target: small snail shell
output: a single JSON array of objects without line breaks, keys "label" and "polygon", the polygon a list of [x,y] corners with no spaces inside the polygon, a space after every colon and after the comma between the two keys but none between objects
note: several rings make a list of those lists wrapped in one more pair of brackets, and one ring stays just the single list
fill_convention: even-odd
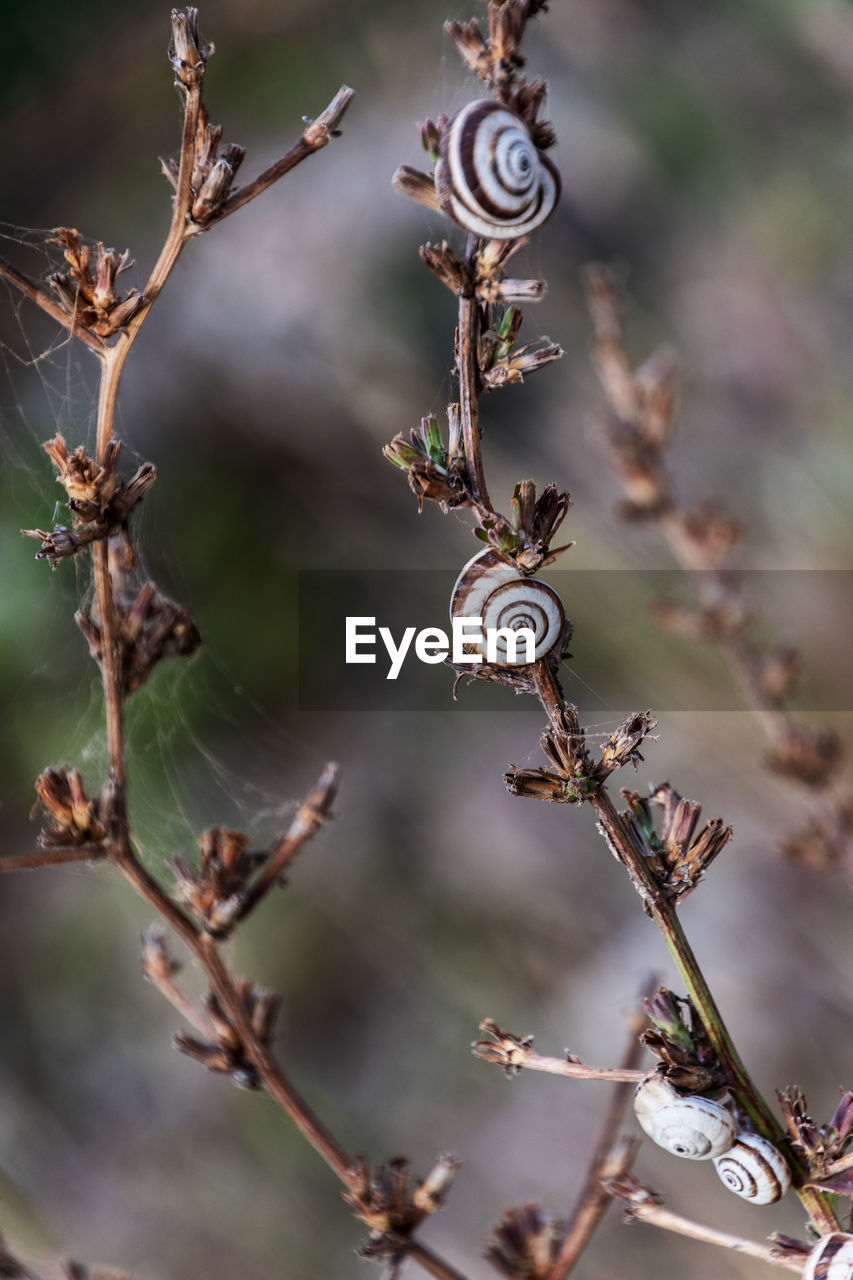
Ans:
[{"label": "small snail shell", "polygon": [[512,111],[490,98],[469,103],[453,117],[444,132],[434,179],[442,210],[461,227],[478,235],[498,239],[517,239],[545,222],[554,208],[560,195],[560,178],[556,167],[536,146],[524,121]]},{"label": "small snail shell", "polygon": [[[521,574],[514,562],[491,548],[473,557],[463,568],[453,588],[450,606],[450,618],[482,618],[482,630],[517,630],[527,628],[533,631],[535,641],[534,660],[538,661],[558,645],[563,634],[566,620],[561,600],[555,591],[543,581]],[[496,636],[496,665],[525,665],[527,658],[526,645],[519,641],[516,661],[511,661],[505,636]],[[485,633],[482,644],[466,643],[466,651],[479,654],[487,660]]]},{"label": "small snail shell", "polygon": [[723,1183],[735,1194],[755,1204],[764,1205],[774,1203],[787,1193],[791,1185],[791,1175],[786,1161],[777,1148],[765,1138],[753,1133],[740,1132],[729,1151],[713,1160],[716,1170]]},{"label": "small snail shell", "polygon": [[736,1124],[732,1115],[722,1103],[700,1096],[683,1096],[661,1076],[653,1074],[641,1083],[634,1098],[634,1110],[641,1127],[656,1143],[679,1157],[696,1160],[704,1160],[719,1157],[731,1147],[736,1135]]},{"label": "small snail shell", "polygon": [[835,1232],[821,1238],[808,1256],[802,1275],[802,1280],[853,1280],[853,1235],[839,1232]]}]

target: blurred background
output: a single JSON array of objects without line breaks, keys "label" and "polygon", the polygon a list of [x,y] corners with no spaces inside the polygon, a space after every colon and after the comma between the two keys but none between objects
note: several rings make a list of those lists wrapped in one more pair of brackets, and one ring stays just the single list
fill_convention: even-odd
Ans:
[{"label": "blurred background", "polygon": [[[508,694],[499,710],[474,687],[452,704],[449,677],[436,669],[434,709],[299,710],[296,575],[305,569],[424,569],[454,574],[477,548],[464,518],[417,506],[380,446],[450,399],[454,301],[417,259],[421,242],[462,235],[389,188],[395,166],[421,163],[416,124],[479,93],[441,29],[443,19],[485,12],[481,3],[212,0],[201,9],[202,33],[216,44],[204,91],[212,119],[249,150],[241,180],[273,161],[344,82],[358,90],[340,141],[187,250],[137,345],[122,387],[124,466],[150,458],[160,474],[135,523],[146,571],[195,614],[208,645],[192,662],[162,670],[130,706],[131,811],[147,864],[155,873],[213,822],[244,827],[258,844],[272,837],[330,757],[344,767],[337,816],[237,943],[235,969],[284,993],[278,1045],[285,1070],[349,1150],[377,1159],[404,1152],[422,1174],[445,1148],[464,1158],[450,1202],[423,1237],[473,1277],[491,1274],[480,1245],[502,1207],[536,1199],[557,1215],[572,1207],[607,1099],[606,1086],[525,1074],[511,1083],[467,1052],[486,1014],[557,1055],[567,1046],[591,1063],[613,1064],[624,1049],[624,1020],[648,971],[676,986],[663,946],[585,812],[509,798],[501,781],[506,764],[534,762],[543,715]],[[547,76],[565,197],[524,258],[524,272],[547,277],[551,292],[526,323],[564,346],[565,360],[483,404],[489,489],[500,504],[523,475],[572,490],[567,568],[637,570],[670,566],[655,533],[617,521],[617,487],[591,428],[599,403],[577,270],[591,256],[624,264],[630,273],[629,329],[636,357],[671,339],[684,362],[683,414],[672,461],[687,499],[716,496],[749,523],[743,563],[758,569],[851,569],[853,249],[853,9],[848,3],[753,0],[688,7],[673,0],[564,0],[529,29],[529,71]],[[366,1275],[353,1251],[360,1237],[332,1177],[268,1100],[241,1093],[170,1049],[177,1018],[139,975],[138,936],[150,917],[104,866],[13,875],[0,882],[0,1228],[36,1268],[65,1253],[125,1269],[139,1279]],[[775,844],[804,815],[795,795],[760,772],[761,732],[748,713],[660,709],[660,734],[634,787],[665,780],[735,826],[735,839],[682,916],[748,1066],[763,1090],[798,1082],[821,1120],[853,1080],[851,892],[839,878],[784,865]],[[169,222],[169,193],[156,159],[175,152],[180,112],[167,59],[169,7],[81,2],[20,5],[3,16],[1,252],[36,275],[57,265],[43,229],[64,224],[134,255],[141,285]],[[62,429],[72,446],[91,438],[94,362],[11,295],[2,308],[0,756],[4,855],[33,849],[32,780],[46,764],[74,763],[95,783],[104,763],[99,689],[70,614],[89,589],[82,561],[51,572],[17,531],[64,518],[42,441]],[[611,1209],[577,1276],[760,1276],[762,1266],[637,1225],[628,1232]],[[753,1237],[804,1230],[797,1200],[758,1210],[728,1196],[707,1166],[676,1163],[646,1144],[637,1168],[675,1210]],[[829,585],[808,611],[776,598],[766,633],[813,640],[814,705],[832,705],[837,674],[849,664],[849,597]],[[613,627],[635,638],[636,660],[659,675],[659,638],[641,619],[609,610],[577,631],[573,671],[594,691],[613,660]],[[666,669],[675,677],[717,657],[667,642]],[[591,731],[607,733],[630,708],[602,705]],[[849,714],[818,717],[848,730]]]}]

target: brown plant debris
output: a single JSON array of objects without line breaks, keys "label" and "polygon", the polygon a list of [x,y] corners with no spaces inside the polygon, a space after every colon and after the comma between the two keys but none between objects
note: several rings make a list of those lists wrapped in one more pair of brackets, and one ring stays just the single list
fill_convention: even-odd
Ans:
[{"label": "brown plant debris", "polygon": [[[733,828],[724,825],[721,818],[713,818],[696,834],[701,808],[700,804],[682,798],[667,782],[653,789],[648,799],[625,789],[622,793],[629,807],[623,818],[634,838],[642,848],[657,882],[673,901],[683,899],[696,887],[710,864],[732,837]],[[662,811],[660,831],[656,831],[656,820],[653,807]]]},{"label": "brown plant debris", "polygon": [[23,530],[24,535],[39,539],[43,544],[35,559],[46,558],[53,569],[66,557],[76,554],[91,543],[125,529],[131,512],[156,479],[156,471],[151,463],[142,464],[126,482],[117,481],[117,467],[121,443],[111,439],[100,465],[87,456],[82,445],[73,454],[69,451],[62,435],[58,434],[43,445],[58,471],[57,481],[66,489],[69,509],[74,513],[75,521],[73,528],[58,524],[51,532],[37,529]]},{"label": "brown plant debris", "polygon": [[251,875],[266,858],[266,854],[247,850],[248,838],[245,833],[215,826],[203,833],[199,840],[199,864],[197,873],[183,856],[173,858],[172,866],[176,877],[176,898],[189,909],[206,931],[215,937],[224,936],[233,923],[242,906],[242,894]]},{"label": "brown plant debris", "polygon": [[44,849],[91,847],[93,855],[104,851],[109,817],[108,806],[101,795],[91,799],[86,795],[81,774],[75,769],[66,766],[59,769],[48,768],[36,779],[35,788],[38,799],[48,818],[48,823],[39,834],[38,843]]},{"label": "brown plant debris", "polygon": [[[118,642],[123,694],[128,697],[145,683],[158,663],[165,658],[192,655],[202,644],[201,634],[188,611],[161,594],[153,583],[149,582],[142,586],[132,604],[115,605],[119,616]],[[104,662],[99,622],[90,614],[80,611],[74,617],[85,636],[92,656],[99,666]]]},{"label": "brown plant debris", "polygon": [[776,1092],[791,1139],[792,1146],[802,1158],[808,1170],[808,1179],[811,1184],[838,1194],[853,1195],[853,1156],[848,1155],[853,1139],[853,1092],[843,1092],[831,1121],[818,1125],[808,1113],[806,1096],[798,1086],[790,1086]]},{"label": "brown plant debris", "polygon": [[505,1209],[500,1221],[493,1229],[483,1254],[500,1274],[515,1280],[548,1280],[566,1234],[566,1224],[563,1220],[547,1215],[537,1203],[529,1202],[521,1206]]},{"label": "brown plant debris", "polygon": [[78,231],[70,228],[56,228],[49,242],[62,245],[69,271],[55,273],[48,277],[48,282],[63,310],[73,317],[75,326],[80,326],[103,338],[112,336],[125,326],[145,304],[145,298],[135,288],[123,296],[115,291],[118,274],[134,265],[128,251],[120,255],[113,249],[106,249],[101,242],[92,250],[82,242]]},{"label": "brown plant debris", "polygon": [[426,1217],[437,1211],[444,1203],[460,1162],[456,1156],[446,1153],[439,1156],[432,1170],[423,1180],[417,1180],[411,1173],[409,1162],[401,1156],[372,1165],[360,1158],[349,1189],[343,1197],[369,1229],[369,1237],[357,1250],[363,1258],[380,1258],[387,1261],[394,1270],[402,1262],[409,1239]]},{"label": "brown plant debris", "polygon": [[[205,1001],[205,1007],[215,1034],[211,1041],[205,1042],[181,1032],[176,1035],[174,1042],[179,1051],[195,1059],[212,1072],[227,1075],[241,1088],[255,1090],[261,1087],[262,1080],[257,1068],[246,1050],[238,1033],[232,1026],[216,994],[210,991]],[[235,982],[235,990],[249,1020],[257,1043],[265,1049],[270,1047],[274,1024],[281,1000],[280,996],[266,988],[254,986],[246,980]]]}]

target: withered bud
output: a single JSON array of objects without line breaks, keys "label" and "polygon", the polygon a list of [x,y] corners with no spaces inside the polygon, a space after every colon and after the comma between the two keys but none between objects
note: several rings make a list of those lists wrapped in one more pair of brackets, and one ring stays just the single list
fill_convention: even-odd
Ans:
[{"label": "withered bud", "polygon": [[473,1042],[471,1048],[474,1056],[484,1061],[500,1065],[509,1078],[519,1074],[534,1043],[533,1035],[519,1036],[501,1029],[493,1019],[487,1017],[479,1025],[479,1030],[486,1032],[493,1040]]},{"label": "withered bud", "polygon": [[236,173],[245,155],[245,149],[235,144],[230,144],[221,158],[210,167],[206,174],[191,208],[191,215],[194,221],[204,223],[218,212],[229,196]]},{"label": "withered bud", "polygon": [[531,798],[551,803],[577,803],[580,797],[571,782],[555,773],[544,769],[526,770],[511,766],[504,774],[504,783],[509,794],[523,798]]},{"label": "withered bud", "polygon": [[176,896],[191,912],[207,932],[217,938],[225,936],[242,908],[241,894],[252,874],[265,859],[266,855],[248,850],[248,839],[245,833],[216,826],[204,832],[199,840],[199,868],[197,873],[183,857],[177,856],[172,860],[172,868],[176,877]]},{"label": "withered bud", "polygon": [[[684,898],[696,887],[708,866],[731,839],[733,830],[719,818],[712,819],[694,839],[694,834],[702,807],[691,801],[683,799],[667,783],[654,789],[647,800],[628,790],[622,793],[630,808],[624,818],[633,835],[644,850],[650,869],[658,882],[672,900]],[[663,809],[660,834],[656,830],[651,805]]]},{"label": "withered bud", "polygon": [[657,739],[654,733],[657,723],[650,710],[644,713],[636,713],[617,728],[606,743],[600,760],[596,768],[599,776],[603,779],[615,770],[630,763],[636,769],[644,758],[638,748],[646,738]]},{"label": "withered bud", "polygon": [[678,405],[678,366],[675,354],[669,347],[660,347],[637,370],[635,376],[636,411],[636,426],[644,441],[651,447],[659,449],[666,445],[672,436]]},{"label": "withered bud", "polygon": [[122,446],[118,440],[110,440],[105,452],[103,461],[100,465],[87,456],[82,445],[71,455],[62,434],[58,433],[55,437],[45,442],[42,446],[56,467],[58,472],[57,480],[66,490],[70,502],[83,518],[93,518],[101,513],[114,495],[119,454]]},{"label": "withered bud", "polygon": [[145,303],[145,298],[132,288],[124,298],[116,292],[115,285],[118,274],[134,264],[127,250],[122,255],[98,242],[95,252],[95,269],[93,274],[90,248],[82,243],[78,231],[68,228],[56,228],[50,241],[63,246],[65,259],[69,264],[69,273],[55,273],[47,279],[63,308],[75,317],[77,323],[102,337],[112,336],[129,321]]},{"label": "withered bud", "polygon": [[441,1207],[459,1163],[454,1156],[442,1155],[426,1179],[419,1181],[415,1179],[405,1158],[397,1157],[371,1166],[361,1158],[344,1199],[354,1210],[357,1216],[369,1229],[369,1238],[359,1248],[358,1253],[364,1258],[386,1258],[394,1264],[404,1255],[404,1243],[427,1216]]},{"label": "withered bud", "polygon": [[391,179],[392,188],[399,194],[403,194],[425,205],[434,211],[439,212],[440,206],[433,176],[410,166],[403,165],[398,167]]},{"label": "withered bud", "polygon": [[732,599],[700,608],[692,608],[670,600],[658,600],[651,606],[650,615],[657,624],[673,634],[690,640],[716,643],[736,636],[743,631],[746,621],[742,608],[737,601]]},{"label": "withered bud", "polygon": [[687,1094],[706,1092],[725,1087],[728,1082],[726,1074],[710,1042],[700,1019],[689,998],[679,997],[665,988],[661,988],[650,998],[643,1002],[652,1026],[640,1035],[640,1042],[659,1059],[658,1071],[671,1085]]},{"label": "withered bud", "polygon": [[35,781],[36,794],[50,821],[37,838],[43,848],[73,848],[91,845],[96,852],[105,840],[107,833],[107,806],[101,795],[91,800],[85,793],[81,774],[75,769],[66,767],[59,769],[47,768]]},{"label": "withered bud", "polygon": [[481,370],[484,384],[492,389],[505,385],[523,382],[524,377],[544,367],[548,364],[563,357],[564,353],[558,344],[553,344],[546,338],[537,340],[545,345],[539,346],[534,342],[517,349],[512,355],[497,360],[491,367]]},{"label": "withered bud", "polygon": [[468,495],[462,471],[461,458],[456,454],[450,454],[444,445],[438,423],[433,416],[421,419],[420,428],[412,429],[409,439],[399,433],[383,450],[384,456],[396,466],[407,472],[410,486],[418,501],[418,509],[422,510],[424,499],[439,502],[446,510],[466,501]]},{"label": "withered bud", "polygon": [[447,241],[434,245],[429,242],[419,248],[419,255],[425,264],[450,291],[459,296],[470,296],[472,287],[470,270],[448,246]]},{"label": "withered bud", "polygon": [[768,767],[774,772],[797,781],[810,788],[819,789],[825,787],[834,777],[843,759],[844,751],[842,740],[834,730],[797,725],[788,725],[780,742],[768,754]]},{"label": "withered bud", "polygon": [[827,808],[826,815],[813,815],[807,824],[784,842],[780,848],[788,859],[810,870],[823,870],[847,863],[853,856],[853,804],[838,804]]},{"label": "withered bud", "polygon": [[[216,1033],[216,1039],[206,1043],[181,1032],[176,1035],[175,1044],[179,1051],[193,1058],[215,1073],[228,1074],[239,1087],[256,1090],[261,1084],[260,1074],[245,1050],[238,1034],[231,1024],[215,993],[211,992],[206,999],[205,1006]],[[252,986],[249,982],[242,980],[236,984],[237,995],[249,1019],[254,1036],[263,1047],[269,1047],[274,1022],[281,998],[265,988]]]},{"label": "withered bud", "polygon": [[303,140],[316,150],[320,149],[330,143],[332,139],[339,136],[338,128],[356,91],[347,86],[341,86],[329,104],[314,121],[306,118],[306,127],[303,133]]},{"label": "withered bud", "polygon": [[543,280],[527,279],[489,279],[478,283],[476,287],[476,296],[482,303],[495,304],[506,302],[537,302],[542,300],[547,292],[547,282]]},{"label": "withered bud", "polygon": [[703,568],[717,568],[722,566],[743,535],[743,524],[726,513],[719,503],[713,500],[706,500],[684,513],[681,522],[683,532],[692,548],[692,556],[697,566]]},{"label": "withered bud", "polygon": [[758,674],[759,690],[764,697],[777,704],[784,702],[793,692],[802,671],[802,654],[793,644],[780,644],[762,661]]},{"label": "withered bud", "polygon": [[485,1257],[501,1274],[514,1280],[546,1280],[551,1274],[566,1232],[566,1224],[561,1220],[547,1216],[539,1205],[533,1202],[505,1210],[499,1224],[494,1227],[485,1251]]},{"label": "withered bud", "polygon": [[[201,634],[188,611],[162,595],[151,582],[143,585],[134,601],[128,606],[119,606],[120,623],[118,637],[123,691],[127,697],[144,684],[157,664],[164,659],[179,656],[191,656],[202,643]],[[74,618],[87,640],[91,656],[100,666],[103,659],[100,625],[96,619],[83,611],[78,611]]]},{"label": "withered bud", "polygon": [[445,1202],[461,1160],[453,1154],[443,1153],[438,1158],[434,1167],[413,1193],[413,1206],[426,1215],[436,1212]]},{"label": "withered bud", "polygon": [[482,80],[489,83],[492,76],[492,61],[491,52],[475,18],[467,22],[449,21],[444,23],[444,31],[453,41],[469,69]]},{"label": "withered bud", "polygon": [[418,126],[423,149],[431,156],[435,164],[439,158],[441,139],[441,130],[435,121],[428,119]]},{"label": "withered bud", "polygon": [[96,538],[96,532],[93,526],[87,526],[78,532],[63,525],[56,525],[52,531],[37,529],[21,529],[22,535],[40,540],[42,546],[36,554],[36,560],[47,559],[52,569],[56,569],[63,559],[76,554]]},{"label": "withered bud", "polygon": [[170,980],[180,971],[182,966],[173,956],[169,950],[163,928],[158,924],[153,924],[143,932],[141,958],[143,971],[147,979],[156,984]]},{"label": "withered bud", "polygon": [[170,60],[180,82],[187,87],[198,85],[203,79],[206,61],[214,51],[213,45],[205,45],[200,38],[198,28],[198,8],[188,6],[184,11],[172,10],[171,16],[172,30],[172,47],[170,51]]}]

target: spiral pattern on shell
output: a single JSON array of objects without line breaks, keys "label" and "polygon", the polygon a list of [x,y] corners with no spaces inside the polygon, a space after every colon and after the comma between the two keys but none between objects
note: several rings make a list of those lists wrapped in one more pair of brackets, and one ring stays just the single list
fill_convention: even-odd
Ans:
[{"label": "spiral pattern on shell", "polygon": [[810,1253],[802,1273],[802,1280],[853,1280],[853,1235],[840,1232],[834,1232],[821,1238]]},{"label": "spiral pattern on shell", "polygon": [[[520,573],[515,563],[490,548],[473,557],[463,568],[453,588],[450,606],[450,618],[482,618],[483,641],[466,643],[465,648],[471,654],[478,653],[488,662],[485,631],[517,631],[523,628],[532,630],[534,638],[534,661],[538,661],[559,644],[565,628],[565,615],[560,597],[548,584]],[[523,639],[519,638],[514,658],[509,652],[507,635],[496,634],[494,664],[501,666],[527,665],[527,649]]]},{"label": "spiral pattern on shell", "polygon": [[736,1122],[724,1103],[700,1096],[683,1096],[661,1076],[653,1074],[640,1083],[634,1099],[634,1110],[641,1127],[654,1142],[679,1157],[694,1160],[705,1160],[722,1156],[734,1143],[736,1132]]},{"label": "spiral pattern on shell", "polygon": [[773,1144],[758,1134],[740,1132],[730,1150],[714,1160],[715,1168],[724,1185],[735,1194],[755,1204],[764,1205],[774,1203],[787,1193],[791,1185],[790,1170],[783,1156]]},{"label": "spiral pattern on shell", "polygon": [[435,180],[439,201],[444,212],[463,228],[477,235],[498,239],[514,239],[526,234],[546,221],[556,205],[560,192],[560,176],[553,163],[535,144],[524,121],[512,111],[491,99],[475,100],[455,114],[443,133]]}]

